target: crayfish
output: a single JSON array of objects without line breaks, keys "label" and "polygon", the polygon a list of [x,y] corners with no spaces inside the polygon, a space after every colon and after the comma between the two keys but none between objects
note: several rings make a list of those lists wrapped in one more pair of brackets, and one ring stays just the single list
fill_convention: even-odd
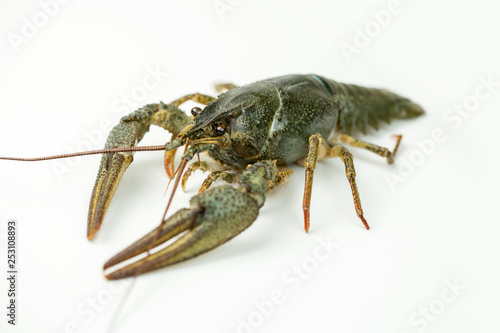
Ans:
[{"label": "crayfish", "polygon": [[[305,166],[305,180],[303,206],[305,232],[310,228],[310,204],[314,170],[318,160],[339,157],[345,165],[346,176],[351,188],[356,214],[368,230],[356,184],[353,157],[345,145],[364,148],[385,158],[391,164],[402,136],[397,136],[397,143],[393,151],[355,138],[351,134],[356,128],[365,134],[369,126],[377,130],[381,121],[388,123],[394,118],[411,118],[423,114],[423,108],[408,99],[383,89],[366,88],[350,84],[342,84],[317,75],[287,75],[237,87],[226,85],[229,89],[216,98],[198,93],[188,95],[169,103],[149,104],[126,116],[112,129],[103,150],[88,153],[103,153],[96,181],[91,196],[88,217],[87,237],[91,239],[98,230],[122,176],[133,160],[133,152],[139,150],[165,149],[165,167],[171,179],[175,178],[174,193],[179,181],[183,186],[191,173],[198,169],[211,172],[203,183],[199,193],[190,200],[190,207],[178,211],[167,219],[165,213],[159,226],[106,262],[104,270],[145,252],[149,253],[146,257],[106,275],[107,279],[118,279],[133,276],[186,260],[208,251],[226,242],[243,231],[255,221],[268,193],[285,182],[292,172],[286,165],[296,163]],[[172,133],[172,140],[163,146],[135,147],[152,125],[160,126]],[[202,109],[194,106],[191,117],[178,107],[189,99],[206,106]],[[199,160],[187,166],[188,162],[204,151],[218,163],[215,167]],[[179,167],[175,171],[174,162],[176,148],[185,147]],[[178,237],[162,250],[149,254],[152,248]],[[211,188],[212,183],[219,178],[230,184]]]}]

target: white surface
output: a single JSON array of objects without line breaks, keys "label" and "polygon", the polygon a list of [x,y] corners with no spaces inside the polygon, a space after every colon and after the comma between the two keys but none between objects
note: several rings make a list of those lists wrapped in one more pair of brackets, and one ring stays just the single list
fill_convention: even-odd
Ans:
[{"label": "white surface", "polygon": [[[296,167],[293,179],[270,196],[253,227],[215,251],[187,262],[140,277],[115,327],[115,332],[159,331],[184,332],[238,332],[241,318],[254,324],[240,332],[308,331],[313,332],[499,332],[499,228],[495,212],[498,199],[498,148],[492,146],[498,137],[500,96],[499,86],[456,126],[442,118],[448,109],[474,95],[482,77],[500,82],[497,9],[491,1],[458,2],[402,1],[391,21],[348,61],[341,51],[342,42],[353,44],[357,28],[364,29],[375,19],[370,13],[388,7],[389,1],[327,2],[205,1],[188,2],[132,1],[68,1],[16,52],[8,38],[21,33],[24,26],[43,10],[37,1],[3,1],[0,7],[1,26],[0,53],[0,156],[40,156],[79,150],[89,141],[84,133],[93,133],[91,148],[100,148],[105,140],[97,132],[103,121],[115,124],[123,114],[122,95],[137,92],[150,68],[169,73],[136,104],[171,100],[191,92],[213,93],[213,82],[229,81],[241,84],[288,73],[316,73],[341,81],[388,88],[421,103],[428,115],[417,120],[397,122],[363,138],[392,148],[391,133],[405,134],[396,164],[390,166],[377,156],[354,148],[358,184],[370,231],[366,231],[357,219],[342,164],[337,159],[320,163],[315,174],[310,234],[303,233],[302,207],[303,169]],[[5,237],[0,252],[0,332],[104,332],[124,291],[120,284],[111,285],[104,279],[101,268],[104,261],[157,224],[165,206],[164,190],[167,180],[162,168],[162,153],[139,153],[123,180],[96,239],[90,243],[85,239],[87,205],[100,157],[93,156],[71,161],[27,163],[0,161],[0,232],[4,237],[8,218],[19,221],[18,326],[6,324]],[[419,151],[417,143],[430,138],[435,129],[442,129],[445,137],[393,190],[386,179],[386,173],[395,173]],[[277,289],[283,300],[260,323],[257,302],[270,299]],[[188,184],[189,193],[176,195],[173,211],[185,206],[201,181],[202,174]],[[142,144],[163,144],[170,136],[155,128]],[[290,269],[304,263],[311,272],[304,278],[293,277]],[[329,238],[339,245],[327,255],[316,248]],[[220,17],[214,7],[217,3],[232,7]],[[58,177],[54,168],[71,164],[70,171]],[[431,317],[425,320],[420,311],[430,307]],[[315,253],[326,257],[313,267]],[[450,290],[449,284],[457,283],[466,290]]]}]

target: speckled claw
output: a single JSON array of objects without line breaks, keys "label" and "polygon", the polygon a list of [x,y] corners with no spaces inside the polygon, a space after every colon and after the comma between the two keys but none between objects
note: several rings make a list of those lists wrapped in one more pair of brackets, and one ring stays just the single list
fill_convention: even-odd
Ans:
[{"label": "speckled claw", "polygon": [[[116,153],[112,154],[103,154],[100,165],[97,178],[91,196],[89,208],[87,228],[87,239],[92,239],[101,226],[104,216],[122,177],[125,171],[132,162],[133,158],[132,153]],[[134,124],[126,123],[119,123],[112,131],[106,144],[106,148],[123,147],[130,147],[134,146],[138,135],[137,130]]]},{"label": "speckled claw", "polygon": [[263,204],[268,190],[275,184],[276,166],[275,162],[262,162],[251,166],[241,173],[239,180],[240,187],[222,186],[208,190],[193,197],[190,202],[190,208],[180,210],[165,221],[155,243],[151,244],[159,230],[156,228],[105,263],[104,270],[147,251],[151,246],[155,247],[185,232],[165,248],[106,275],[106,279],[113,280],[134,276],[189,259],[221,245],[240,233],[252,224],[257,217],[260,208]]},{"label": "speckled claw", "polygon": [[[141,140],[152,124],[162,127],[171,132],[175,138],[191,119],[181,110],[176,105],[160,103],[158,104],[149,104],[126,116],[121,119],[119,124],[114,127],[110,133],[106,142],[105,148],[110,148],[133,147]],[[87,239],[92,239],[100,227],[108,207],[124,173],[133,160],[133,152],[125,152],[123,153],[103,154],[98,172],[97,178],[91,196],[89,208],[87,230]],[[168,160],[167,172],[170,172],[169,176],[171,177],[173,173],[173,161],[174,152],[167,152]],[[175,140],[171,140],[177,145],[175,148],[183,144],[183,141]]]}]

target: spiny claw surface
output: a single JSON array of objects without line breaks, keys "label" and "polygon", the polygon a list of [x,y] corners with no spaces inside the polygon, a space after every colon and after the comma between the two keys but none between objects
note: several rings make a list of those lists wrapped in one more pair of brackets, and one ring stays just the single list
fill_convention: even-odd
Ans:
[{"label": "spiny claw surface", "polygon": [[[248,168],[240,176],[240,187],[224,186],[218,187],[208,190],[193,197],[190,202],[190,208],[180,210],[165,221],[160,232],[159,236],[153,246],[157,246],[179,235],[177,239],[166,247],[142,259],[106,275],[107,279],[112,280],[129,277],[186,260],[208,251],[226,242],[243,231],[254,222],[263,203],[267,192],[274,182],[277,165],[273,162],[262,162]],[[157,233],[156,228],[105,263],[104,270],[148,250]]]}]

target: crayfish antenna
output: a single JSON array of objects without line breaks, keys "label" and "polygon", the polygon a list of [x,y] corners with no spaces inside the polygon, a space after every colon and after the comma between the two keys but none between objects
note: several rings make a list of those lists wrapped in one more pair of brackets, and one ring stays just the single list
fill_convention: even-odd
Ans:
[{"label": "crayfish antenna", "polygon": [[30,162],[37,161],[42,161],[75,157],[90,155],[102,154],[111,153],[128,152],[145,151],[156,151],[165,150],[166,145],[157,145],[155,146],[145,146],[131,147],[109,148],[101,149],[78,152],[47,156],[39,157],[21,158],[23,157],[1,157],[0,155],[0,160],[21,161],[26,161]]},{"label": "crayfish antenna", "polygon": [[188,157],[184,157],[181,161],[177,171],[177,176],[175,180],[174,186],[168,202],[161,222],[159,227],[158,228],[158,232],[161,228],[163,223],[164,223],[168,210],[173,199],[173,198],[183,174],[185,168],[188,161]]},{"label": "crayfish antenna", "polygon": [[87,230],[87,239],[92,239],[101,226],[104,215],[123,174],[132,161],[132,153],[138,151],[157,151],[166,149],[166,145],[157,145],[155,146],[129,146],[109,148],[48,156],[28,158],[14,157],[0,157],[0,160],[23,161],[42,161],[90,155],[103,154],[101,165],[91,198],[89,210]]}]

